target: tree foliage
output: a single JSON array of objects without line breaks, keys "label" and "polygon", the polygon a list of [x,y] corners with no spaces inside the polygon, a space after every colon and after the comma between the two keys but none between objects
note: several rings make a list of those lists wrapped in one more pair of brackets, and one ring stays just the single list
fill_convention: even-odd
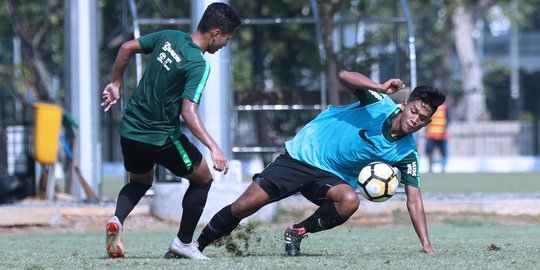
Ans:
[{"label": "tree foliage", "polygon": [[[340,88],[335,76],[338,70],[344,68],[368,73],[375,63],[381,68],[380,80],[384,80],[391,76],[400,76],[409,82],[408,73],[406,31],[404,25],[398,26],[397,36],[392,25],[360,22],[365,18],[394,16],[396,12],[393,8],[394,3],[398,3],[397,15],[403,16],[399,1],[387,0],[319,1],[319,7],[323,20],[324,47],[329,59],[325,66],[320,66],[314,24],[291,24],[259,25],[247,24],[241,27],[230,45],[233,49],[233,66],[234,90],[238,92],[253,91],[317,91],[321,89],[319,73],[324,70],[328,79],[328,91],[337,92]],[[0,42],[3,53],[0,57],[0,84],[2,91],[20,97],[30,88],[38,99],[60,101],[63,96],[62,80],[64,60],[63,0],[40,1],[23,1],[7,0],[0,2],[0,18],[9,23],[0,26],[0,33],[4,37]],[[408,1],[413,15],[416,36],[418,83],[436,85],[444,90],[455,103],[466,93],[461,83],[461,75],[455,71],[456,58],[451,19],[453,13],[460,4],[473,11],[476,21],[489,21],[487,10],[494,5],[499,5],[509,18],[519,23],[523,31],[534,31],[540,23],[538,12],[540,1],[515,0],[519,3],[519,12],[510,12],[511,0],[463,0],[457,1],[428,0],[424,1]],[[108,81],[111,67],[121,42],[133,38],[128,1],[112,1],[98,0],[102,23],[100,42],[100,72],[102,81]],[[243,18],[313,18],[310,1],[281,0],[270,1],[231,0],[230,4],[235,7]],[[189,18],[191,1],[137,0],[137,8],[141,18]],[[335,30],[355,34],[358,41],[353,47],[341,43],[336,49]],[[19,66],[13,66],[13,37],[19,37],[21,41],[22,61]],[[142,34],[166,28],[190,30],[188,25],[169,25],[141,26]],[[396,74],[394,55],[399,55],[399,74]],[[334,95],[329,103],[340,103],[339,95]],[[342,18],[353,19],[347,23],[337,23]],[[399,39],[398,47],[392,48],[395,38]],[[131,79],[130,86],[134,86],[136,82]],[[490,85],[485,91],[491,91]]]},{"label": "tree foliage", "polygon": [[24,2],[18,1],[8,0],[2,3],[7,11],[1,15],[6,16],[4,21],[8,21],[13,33],[10,37],[17,37],[21,40],[22,61],[21,66],[17,67],[13,66],[4,66],[3,69],[10,70],[21,70],[22,82],[16,80],[17,73],[13,71],[7,80],[16,81],[11,83],[12,86],[16,86],[16,91],[23,92],[30,90],[34,91],[37,99],[48,100],[58,100],[60,97],[58,92],[59,86],[55,90],[53,81],[55,77],[58,78],[62,75],[63,61],[62,53],[63,47],[63,1],[59,0],[53,0],[44,2],[34,1]]}]

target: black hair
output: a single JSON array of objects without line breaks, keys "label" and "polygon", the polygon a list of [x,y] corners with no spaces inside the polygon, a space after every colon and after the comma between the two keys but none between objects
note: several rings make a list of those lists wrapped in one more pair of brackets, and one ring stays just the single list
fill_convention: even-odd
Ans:
[{"label": "black hair", "polygon": [[432,108],[433,112],[434,113],[440,105],[444,103],[445,97],[439,89],[429,86],[418,86],[414,88],[407,100],[408,102],[416,100],[419,100],[424,103],[428,105]]},{"label": "black hair", "polygon": [[206,33],[213,29],[217,28],[221,30],[225,34],[233,33],[237,27],[241,24],[241,19],[237,14],[232,7],[224,3],[217,2],[209,5],[206,9],[198,25],[197,30],[203,33]]}]

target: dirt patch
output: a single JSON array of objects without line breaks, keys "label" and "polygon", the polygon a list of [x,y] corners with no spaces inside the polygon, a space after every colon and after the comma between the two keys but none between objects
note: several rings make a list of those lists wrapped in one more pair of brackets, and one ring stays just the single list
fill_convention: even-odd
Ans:
[{"label": "dirt patch", "polygon": [[[467,204],[471,207],[461,212],[447,212],[447,210],[455,210],[455,201],[476,200],[482,198],[487,201],[507,202],[506,204],[515,208],[510,212],[515,213],[524,208],[535,206],[540,201],[540,196],[529,198],[534,204],[511,203],[517,198],[499,195],[495,198],[480,196],[473,198],[469,195],[461,198],[434,196],[426,196],[426,205],[432,208],[426,208],[426,215],[429,227],[466,226],[477,226],[494,224],[509,225],[540,225],[540,217],[533,215],[508,215],[479,213],[472,203]],[[56,221],[51,225],[0,226],[0,234],[27,233],[54,233],[103,231],[108,218],[114,212],[115,202],[102,202],[96,205],[80,204],[75,203],[59,205],[59,203],[43,206],[58,210],[60,214]],[[411,226],[411,222],[407,211],[402,207],[391,210],[375,211],[358,210],[344,225],[348,226],[388,227],[397,226]],[[305,199],[293,196],[285,201],[280,202],[275,219],[268,226],[285,227],[294,222],[298,222],[310,216],[317,208],[314,204],[306,203]],[[125,229],[131,231],[149,231],[178,230],[179,222],[164,220],[150,214],[149,201],[142,201],[143,210],[133,212],[126,220]],[[432,205],[446,201],[450,202],[448,207],[433,209]],[[28,214],[28,205],[24,205],[16,212],[23,216]],[[0,216],[13,215],[13,211],[8,214],[1,212]],[[405,204],[404,200],[397,202],[401,205]],[[378,205],[372,205],[371,209],[378,207]]]},{"label": "dirt patch", "polygon": [[[523,225],[539,225],[540,221],[537,217],[521,216],[506,216],[490,215],[468,214],[454,214],[450,215],[442,213],[436,213],[427,215],[428,227],[469,226],[475,226],[483,224],[500,224]],[[22,226],[0,227],[0,234],[54,233],[79,232],[98,232],[103,231],[108,217],[66,216],[61,218],[60,222],[53,226]],[[410,226],[410,220],[407,212],[401,212],[390,215],[377,215],[355,216],[345,223],[348,226],[382,227],[405,226]],[[150,231],[177,230],[179,225],[177,222],[169,221],[160,219],[152,215],[135,215],[128,217],[125,223],[125,229],[131,231]],[[279,221],[273,223],[272,226],[282,227],[286,226],[293,221],[300,221],[302,218],[298,216],[298,212],[291,214],[283,213]],[[307,212],[301,216],[307,216],[309,212]]]}]

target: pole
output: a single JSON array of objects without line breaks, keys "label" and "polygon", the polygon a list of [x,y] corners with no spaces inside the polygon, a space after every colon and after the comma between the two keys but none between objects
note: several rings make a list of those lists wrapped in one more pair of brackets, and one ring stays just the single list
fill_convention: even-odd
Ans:
[{"label": "pole", "polygon": [[[66,66],[67,89],[70,94],[70,110],[79,126],[79,132],[77,133],[79,160],[81,174],[85,176],[90,187],[99,195],[101,180],[101,146],[98,135],[100,118],[99,109],[98,69],[97,0],[85,0],[75,1],[65,0],[66,12],[68,12],[66,20],[70,22],[66,25],[66,40],[67,46],[66,51],[68,56]],[[86,193],[81,185],[76,182],[74,192],[78,199],[86,199]]]},{"label": "pole", "polygon": [[[205,54],[205,58],[209,63],[211,67],[211,71],[201,101],[199,108],[200,113],[205,126],[208,131],[230,161],[232,157],[231,136],[232,129],[231,122],[232,101],[231,62],[230,50],[228,46],[213,54]],[[203,14],[207,6],[214,2],[214,0],[191,0],[191,31],[195,33],[199,21]],[[196,142],[211,168],[212,163],[208,149],[201,142]],[[214,176],[214,180],[219,181],[224,180],[224,175],[217,172]],[[228,3],[228,1],[222,1],[221,2]]]}]

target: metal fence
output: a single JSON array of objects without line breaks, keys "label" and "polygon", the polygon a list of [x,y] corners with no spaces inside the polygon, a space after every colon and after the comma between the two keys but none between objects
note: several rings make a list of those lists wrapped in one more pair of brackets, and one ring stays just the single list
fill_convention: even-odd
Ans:
[{"label": "metal fence", "polygon": [[28,105],[14,97],[6,94],[6,91],[0,91],[0,103],[1,107],[0,114],[0,136],[1,140],[0,147],[0,203],[5,203],[14,201],[29,196],[36,196],[35,171],[35,164],[31,146],[33,130],[32,113],[32,108]]},{"label": "metal fence", "polygon": [[[473,122],[451,122],[449,129],[448,150],[449,156],[466,157],[492,157],[533,156],[540,156],[539,149],[540,140],[538,131],[539,130],[540,121],[477,121]],[[419,135],[419,152],[423,155],[423,138]]]}]

